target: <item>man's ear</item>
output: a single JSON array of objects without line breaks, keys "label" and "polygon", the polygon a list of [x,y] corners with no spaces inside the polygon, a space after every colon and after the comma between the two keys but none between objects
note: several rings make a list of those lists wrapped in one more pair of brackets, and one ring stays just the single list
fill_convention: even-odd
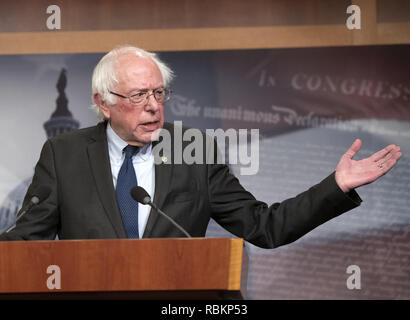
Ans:
[{"label": "man's ear", "polygon": [[108,119],[110,118],[110,110],[109,106],[107,106],[106,102],[102,99],[101,95],[97,93],[96,92],[93,96],[94,103],[98,106],[100,110],[104,115],[105,118]]}]

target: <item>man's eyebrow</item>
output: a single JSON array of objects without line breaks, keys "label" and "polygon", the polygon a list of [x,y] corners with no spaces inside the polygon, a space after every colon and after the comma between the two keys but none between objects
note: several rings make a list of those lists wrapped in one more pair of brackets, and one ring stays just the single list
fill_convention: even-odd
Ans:
[{"label": "man's eyebrow", "polygon": [[160,86],[158,87],[153,89],[143,88],[135,88],[131,90],[128,92],[129,94],[133,93],[144,92],[151,90],[156,90],[163,89],[166,87],[162,86]]},{"label": "man's eyebrow", "polygon": [[129,91],[143,91],[154,90],[166,88],[163,86],[158,86],[160,87],[156,87],[152,89],[150,88],[134,88],[131,90]]},{"label": "man's eyebrow", "polygon": [[150,89],[142,88],[135,88],[129,91],[130,92],[146,91]]}]

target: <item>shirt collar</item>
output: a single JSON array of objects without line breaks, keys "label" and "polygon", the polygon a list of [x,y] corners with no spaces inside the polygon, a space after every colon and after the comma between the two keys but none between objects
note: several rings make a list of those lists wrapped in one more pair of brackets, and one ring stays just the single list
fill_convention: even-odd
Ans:
[{"label": "shirt collar", "polygon": [[[121,159],[123,155],[123,149],[129,144],[122,139],[118,136],[112,128],[109,122],[108,121],[107,128],[107,137],[108,145],[110,156],[111,156],[115,159]],[[152,143],[145,145],[141,148],[137,154],[138,157],[142,158],[143,161],[148,160],[151,154],[152,148]]]}]

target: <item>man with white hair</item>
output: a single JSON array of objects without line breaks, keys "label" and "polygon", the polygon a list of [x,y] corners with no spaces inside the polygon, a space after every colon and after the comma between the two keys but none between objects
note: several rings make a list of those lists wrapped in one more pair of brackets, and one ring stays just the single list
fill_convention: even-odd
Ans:
[{"label": "man with white hair", "polygon": [[52,189],[49,197],[35,207],[18,222],[16,228],[0,237],[4,240],[54,239],[57,233],[60,239],[171,237],[179,237],[184,235],[167,220],[160,217],[147,206],[137,204],[130,196],[130,189],[137,185],[144,187],[153,199],[155,203],[194,237],[204,237],[210,217],[232,233],[260,247],[271,248],[292,242],[319,225],[359,205],[361,200],[354,189],[374,181],[389,171],[401,156],[400,147],[392,145],[359,162],[352,159],[362,144],[357,139],[342,157],[334,172],[318,184],[295,197],[270,206],[256,199],[240,185],[239,181],[230,173],[227,165],[207,162],[200,164],[174,164],[164,159],[157,163],[153,151],[160,130],[168,130],[172,136],[174,126],[164,121],[164,103],[170,96],[169,84],[173,73],[155,54],[130,46],[117,47],[103,57],[95,68],[92,82],[94,106],[101,121],[98,125],[55,137],[45,143],[35,170],[33,180],[25,199],[26,204],[38,186],[47,185]]}]

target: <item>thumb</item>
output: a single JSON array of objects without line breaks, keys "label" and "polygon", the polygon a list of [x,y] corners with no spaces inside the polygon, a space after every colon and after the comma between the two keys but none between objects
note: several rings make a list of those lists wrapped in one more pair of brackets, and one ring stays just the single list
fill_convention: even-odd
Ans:
[{"label": "thumb", "polygon": [[351,147],[349,148],[345,154],[348,158],[352,159],[355,155],[360,149],[362,144],[362,141],[360,139],[356,139],[353,143]]}]

